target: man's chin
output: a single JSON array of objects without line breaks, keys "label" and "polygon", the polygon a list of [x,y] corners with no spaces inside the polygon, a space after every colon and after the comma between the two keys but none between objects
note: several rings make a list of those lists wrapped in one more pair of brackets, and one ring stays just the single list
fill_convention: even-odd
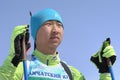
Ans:
[{"label": "man's chin", "polygon": [[54,43],[50,45],[51,48],[55,48],[55,49],[60,45],[58,43]]}]

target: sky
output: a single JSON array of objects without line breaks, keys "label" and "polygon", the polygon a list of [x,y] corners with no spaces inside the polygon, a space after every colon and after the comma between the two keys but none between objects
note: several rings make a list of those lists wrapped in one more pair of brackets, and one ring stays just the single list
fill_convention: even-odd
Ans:
[{"label": "sky", "polygon": [[[1,50],[0,57],[0,65],[2,65],[4,61],[7,57],[9,53],[10,49],[11,34],[15,26],[27,24],[31,23],[30,22],[30,17],[29,12],[30,10],[33,14],[38,11],[46,8],[50,8],[54,9],[60,13],[62,17],[64,26],[64,36],[63,40],[61,44],[58,48],[58,51],[60,55],[61,60],[65,61],[70,65],[74,66],[76,68],[85,76],[86,80],[99,80],[99,75],[98,71],[94,65],[90,60],[91,55],[95,54],[100,48],[103,42],[107,37],[111,37],[111,44],[114,48],[117,55],[117,59],[114,65],[113,66],[113,70],[115,77],[116,80],[119,80],[120,78],[120,35],[119,37],[120,31],[120,1],[118,0],[1,0],[0,3],[0,52]],[[31,36],[30,41],[33,47],[33,40]],[[30,55],[34,49],[32,47],[29,53]]]}]

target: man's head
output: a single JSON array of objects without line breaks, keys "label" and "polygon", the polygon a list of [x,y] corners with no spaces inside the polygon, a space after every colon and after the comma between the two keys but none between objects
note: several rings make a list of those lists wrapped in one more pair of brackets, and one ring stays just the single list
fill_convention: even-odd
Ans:
[{"label": "man's head", "polygon": [[36,44],[36,48],[41,51],[45,53],[49,53],[47,52],[53,53],[48,50],[51,50],[53,49],[53,51],[56,50],[56,49],[61,42],[62,41],[63,33],[64,32],[63,27],[62,20],[60,16],[55,10],[51,9],[47,9],[43,10],[35,14],[31,17],[31,33],[34,40]]},{"label": "man's head", "polygon": [[30,24],[31,26],[31,34],[35,42],[36,38],[36,34],[40,27],[46,22],[50,20],[56,20],[62,23],[62,19],[58,12],[54,11],[56,10],[50,9],[46,9],[42,10],[32,15],[31,18]]}]

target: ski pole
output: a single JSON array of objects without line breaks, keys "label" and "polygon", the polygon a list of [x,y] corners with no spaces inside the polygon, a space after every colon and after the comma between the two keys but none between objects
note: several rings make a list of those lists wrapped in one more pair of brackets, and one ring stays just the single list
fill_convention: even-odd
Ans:
[{"label": "ski pole", "polygon": [[[103,43],[102,47],[99,54],[99,61],[102,62],[101,56],[102,58],[102,53],[105,47],[109,45],[110,45],[110,41],[111,43],[110,38],[107,38]],[[109,70],[112,80],[115,80],[112,68],[112,64],[110,58],[107,58],[107,63]]]},{"label": "ski pole", "polygon": [[[109,69],[109,71],[111,75],[112,80],[115,80],[113,72],[112,65],[110,58],[109,59],[108,57],[107,62]],[[110,38],[108,38],[105,40],[109,42],[109,46],[110,45],[110,41],[111,43]]]},{"label": "ski pole", "polygon": [[108,58],[107,61],[109,69],[111,76],[112,80],[115,80],[113,72],[111,60]]},{"label": "ski pole", "polygon": [[[113,72],[112,65],[110,58],[108,58],[107,61],[108,66],[109,70],[112,80],[115,80]],[[108,39],[107,37],[106,42],[108,41],[109,46],[111,42],[109,37]]]},{"label": "ski pole", "polygon": [[[23,63],[24,75],[24,79],[27,80],[28,80],[28,75],[27,68],[26,55],[26,48],[25,41],[26,37],[25,39],[26,35],[23,35],[22,46],[23,59]],[[26,33],[24,33],[29,35],[29,32],[28,34],[26,30]]]}]

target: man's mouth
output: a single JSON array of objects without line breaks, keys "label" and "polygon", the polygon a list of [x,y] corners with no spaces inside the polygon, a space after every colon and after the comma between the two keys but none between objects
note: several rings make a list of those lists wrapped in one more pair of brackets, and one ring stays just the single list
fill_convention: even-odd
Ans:
[{"label": "man's mouth", "polygon": [[55,40],[55,41],[59,39],[59,37],[55,36],[50,37],[51,40]]}]

